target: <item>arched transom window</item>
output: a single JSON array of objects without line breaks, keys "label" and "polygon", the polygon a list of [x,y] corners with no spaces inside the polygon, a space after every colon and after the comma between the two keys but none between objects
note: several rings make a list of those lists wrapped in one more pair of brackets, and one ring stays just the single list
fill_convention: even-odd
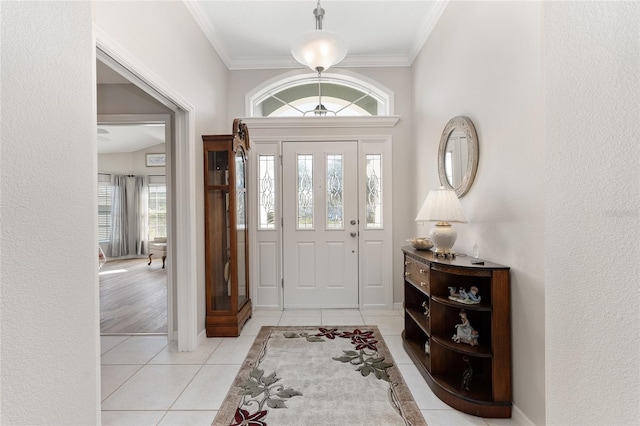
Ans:
[{"label": "arched transom window", "polygon": [[333,116],[375,116],[390,115],[390,95],[383,89],[369,82],[358,79],[352,76],[337,74],[322,75],[319,79],[318,75],[304,74],[279,79],[274,82],[267,83],[250,97],[250,116],[257,117],[311,117],[320,115]]}]

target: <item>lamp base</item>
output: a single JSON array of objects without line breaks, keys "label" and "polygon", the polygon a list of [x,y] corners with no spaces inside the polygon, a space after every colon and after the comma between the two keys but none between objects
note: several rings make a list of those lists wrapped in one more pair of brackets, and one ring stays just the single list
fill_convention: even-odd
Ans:
[{"label": "lamp base", "polygon": [[432,252],[437,256],[449,257],[447,256],[455,257],[455,252],[452,248],[457,238],[457,231],[448,222],[440,221],[430,230],[429,236],[434,245]]}]

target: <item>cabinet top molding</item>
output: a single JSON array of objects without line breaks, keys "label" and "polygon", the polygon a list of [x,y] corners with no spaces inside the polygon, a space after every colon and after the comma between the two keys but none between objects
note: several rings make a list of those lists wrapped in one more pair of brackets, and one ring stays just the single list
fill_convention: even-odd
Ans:
[{"label": "cabinet top molding", "polygon": [[[411,256],[413,256],[425,260],[434,265],[452,266],[458,268],[467,268],[480,270],[485,269],[510,269],[510,267],[490,262],[483,259],[477,259],[473,257],[465,255],[458,255],[452,258],[445,258],[436,256],[429,250],[417,250],[410,246],[404,246],[401,250]],[[482,262],[482,264],[475,264],[471,262]]]}]

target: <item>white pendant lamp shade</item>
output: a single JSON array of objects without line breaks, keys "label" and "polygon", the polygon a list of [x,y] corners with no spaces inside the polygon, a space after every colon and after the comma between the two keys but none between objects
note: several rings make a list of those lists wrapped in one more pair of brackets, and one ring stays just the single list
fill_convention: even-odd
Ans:
[{"label": "white pendant lamp shade", "polygon": [[312,30],[297,38],[292,45],[291,52],[294,58],[302,64],[317,72],[323,72],[344,59],[347,53],[347,45],[345,41],[336,34],[323,30]]}]

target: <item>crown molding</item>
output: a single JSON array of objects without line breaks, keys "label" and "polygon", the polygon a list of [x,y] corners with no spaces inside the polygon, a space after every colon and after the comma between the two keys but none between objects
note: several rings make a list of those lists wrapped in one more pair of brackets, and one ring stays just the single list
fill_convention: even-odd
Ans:
[{"label": "crown molding", "polygon": [[[386,55],[384,56],[350,56],[331,68],[357,68],[380,67],[407,67],[411,66],[410,58],[406,55],[396,55],[392,56]],[[228,64],[228,70],[281,69],[303,68],[300,64],[291,57],[266,58],[248,57],[230,60]]]},{"label": "crown molding", "polygon": [[232,69],[231,66],[232,61],[231,57],[224,47],[224,44],[218,41],[222,38],[221,37],[207,16],[202,10],[198,2],[194,1],[182,1],[185,5],[210,43],[213,47],[222,61],[226,65],[228,69]]},{"label": "crown molding", "polygon": [[400,116],[376,116],[372,117],[247,117],[241,119],[250,129],[269,129],[292,128],[389,128],[394,127],[400,121]]},{"label": "crown molding", "polygon": [[421,28],[420,34],[413,45],[409,57],[409,64],[411,65],[423,47],[449,2],[449,0],[441,0],[434,2],[433,7],[426,17]]}]

